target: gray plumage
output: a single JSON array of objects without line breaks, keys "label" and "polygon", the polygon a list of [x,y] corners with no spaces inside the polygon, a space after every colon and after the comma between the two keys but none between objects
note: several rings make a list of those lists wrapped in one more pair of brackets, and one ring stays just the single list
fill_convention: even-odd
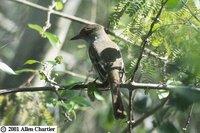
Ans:
[{"label": "gray plumage", "polygon": [[125,82],[125,74],[124,65],[120,50],[116,43],[113,42],[108,36],[105,32],[103,27],[99,25],[89,25],[87,26],[81,30],[79,34],[71,39],[72,40],[78,39],[82,39],[86,41],[89,45],[88,46],[88,50],[89,56],[95,69],[103,83],[108,84],[111,89],[112,97],[113,109],[114,115],[116,119],[120,118],[122,119],[126,117],[126,113],[124,109],[121,97],[119,85],[124,82]]}]

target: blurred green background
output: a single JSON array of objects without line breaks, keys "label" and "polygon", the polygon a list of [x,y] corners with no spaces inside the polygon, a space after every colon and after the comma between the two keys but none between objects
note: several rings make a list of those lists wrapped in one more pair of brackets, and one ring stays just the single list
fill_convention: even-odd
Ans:
[{"label": "blurred green background", "polygon": [[[53,60],[58,56],[62,56],[63,60],[61,64],[58,64],[54,67],[51,75],[59,85],[69,85],[75,83],[83,82],[87,83],[92,81],[98,77],[92,69],[92,65],[89,59],[84,41],[70,41],[70,38],[77,34],[84,25],[57,16],[51,15],[51,27],[47,31],[56,35],[62,43],[56,47],[52,47],[47,38],[43,38],[39,33],[28,27],[28,24],[36,24],[43,27],[47,18],[47,12],[18,3],[13,0],[0,0],[0,61],[8,65],[14,70],[31,69],[38,70],[43,67],[37,64],[29,65],[23,65],[28,60],[46,61]],[[148,42],[139,67],[134,80],[141,83],[153,83],[162,84],[166,83],[171,85],[200,86],[200,4],[200,0],[168,0],[163,10],[159,19],[153,28],[152,36],[148,37]],[[18,93],[0,96],[0,125],[57,125],[60,133],[106,133],[111,132],[115,133],[122,132],[127,126],[126,120],[115,120],[112,114],[111,97],[109,91],[103,92],[95,91],[95,99],[93,102],[88,96],[87,90],[68,90],[64,91],[60,91],[60,95],[65,99],[64,103],[58,100],[57,95],[52,92],[32,92]],[[161,0],[68,0],[63,5],[61,12],[99,23],[115,33],[117,36],[110,35],[110,38],[120,46],[125,64],[127,81],[131,78],[138,57],[140,53],[140,46],[149,30],[152,23],[161,6]],[[166,104],[132,130],[137,133],[196,133],[200,132],[199,107],[199,91],[182,90],[177,91],[182,93],[173,92]],[[163,100],[159,97],[164,93],[157,90],[140,89],[134,92],[133,107],[135,121],[158,105]],[[0,70],[0,88],[9,89],[28,86],[46,86],[45,82],[41,80],[37,74],[28,72],[17,75],[10,75]],[[32,2],[47,7],[53,2],[50,0],[29,0]],[[128,111],[128,90],[123,87],[123,101]],[[187,126],[188,118],[191,119],[186,131],[182,129]],[[96,89],[91,83],[91,90]]]}]

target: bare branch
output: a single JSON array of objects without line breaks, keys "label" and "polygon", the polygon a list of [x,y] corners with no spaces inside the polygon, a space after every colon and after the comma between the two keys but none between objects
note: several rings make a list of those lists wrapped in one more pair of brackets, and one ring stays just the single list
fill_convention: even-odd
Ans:
[{"label": "bare branch", "polygon": [[44,91],[50,91],[63,90],[72,89],[74,90],[82,88],[81,89],[87,88],[87,85],[85,84],[76,84],[74,85],[64,86],[60,86],[60,88],[58,89],[52,86],[36,87],[26,87],[18,88],[14,88],[0,89],[0,95],[3,95],[11,93],[22,92],[29,92]]},{"label": "bare branch", "polygon": [[[193,90],[199,92],[200,92],[200,88],[192,86],[179,86],[175,85],[157,84],[145,83],[141,83],[131,82],[133,83],[121,84],[120,87],[122,88],[126,88],[130,90],[141,89],[147,89],[162,90],[164,90],[162,89],[171,91],[174,90],[174,91],[182,89],[189,90]],[[46,86],[42,87],[31,87],[13,88],[4,88],[0,89],[0,95],[3,95],[11,93],[22,92],[42,91],[55,91],[56,89],[55,87],[49,86]],[[77,90],[86,89],[88,86],[88,84],[80,83],[76,83],[71,85],[65,86],[58,86],[61,87],[57,90]],[[104,84],[95,83],[95,86],[98,88],[102,88],[99,90],[103,91],[107,91],[110,89],[102,89],[106,87],[105,86]]]},{"label": "bare branch", "polygon": [[[67,19],[72,20],[79,23],[86,24],[94,24],[96,23],[83,19],[82,19],[78,17],[73,16],[62,13],[57,11],[51,10],[51,14],[62,17]],[[9,0],[15,2],[25,5],[26,5],[30,7],[31,7],[47,12],[49,12],[50,9],[37,4],[35,4],[31,2],[24,0]]]},{"label": "bare branch", "polygon": [[133,93],[132,95],[133,91],[134,90],[130,90],[129,93],[129,107],[128,111],[129,109],[128,118],[128,129],[129,133],[131,133],[131,131],[133,127],[132,126],[134,122],[133,113],[133,108],[132,110],[133,102]]},{"label": "bare branch", "polygon": [[190,111],[188,115],[187,120],[184,127],[183,128],[184,131],[186,132],[189,125],[191,121],[192,112],[193,112],[194,105],[193,103],[190,109]]}]

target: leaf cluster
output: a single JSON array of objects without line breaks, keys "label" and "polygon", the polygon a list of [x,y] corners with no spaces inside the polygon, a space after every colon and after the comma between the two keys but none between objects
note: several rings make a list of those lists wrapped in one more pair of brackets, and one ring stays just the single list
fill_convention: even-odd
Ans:
[{"label": "leaf cluster", "polygon": [[[127,77],[131,78],[133,69],[135,69],[136,63],[140,52],[142,52],[140,47],[151,27],[152,22],[156,22],[152,30],[152,34],[148,38],[146,48],[142,57],[139,68],[135,75],[135,81],[145,83],[164,83],[176,85],[189,85],[199,87],[200,83],[199,75],[200,71],[200,65],[199,61],[200,57],[199,51],[200,49],[199,45],[200,25],[198,18],[200,16],[200,12],[197,10],[197,6],[194,2],[185,0],[168,0],[159,18],[155,18],[156,15],[161,5],[161,0],[132,1],[128,0],[124,1],[120,0],[110,17],[110,26],[115,32],[118,35],[126,39],[120,40],[116,40],[123,50],[123,54],[126,64]],[[182,129],[176,129],[176,128],[170,118],[171,117],[189,109],[192,104],[199,102],[198,96],[194,93],[186,91],[180,88],[179,92],[176,92],[172,95],[168,105],[170,105],[170,109],[166,108],[167,110],[176,112],[172,116],[171,114],[167,121],[160,122],[159,132],[170,131],[165,129],[169,126],[175,132]],[[135,101],[135,111],[144,108],[138,112],[148,111],[149,107],[146,101],[152,101],[154,104],[158,102],[158,98],[163,98],[161,97],[167,93],[158,91],[145,91],[144,95],[150,95],[150,97],[145,97]],[[163,117],[159,116],[160,117],[155,119],[164,119]],[[194,98],[190,98],[192,94]],[[160,110],[164,112],[164,109]],[[167,112],[166,115],[169,115]]]}]

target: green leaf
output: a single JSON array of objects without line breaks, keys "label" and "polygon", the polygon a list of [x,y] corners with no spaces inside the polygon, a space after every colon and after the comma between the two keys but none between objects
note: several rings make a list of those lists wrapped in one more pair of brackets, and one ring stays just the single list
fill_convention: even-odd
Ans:
[{"label": "green leaf", "polygon": [[167,80],[166,84],[169,85],[182,85],[182,82],[180,81],[178,81],[174,79],[170,79],[168,80]]},{"label": "green leaf", "polygon": [[179,3],[179,0],[168,0],[166,4],[166,8],[169,9],[173,9],[177,7]]},{"label": "green leaf", "polygon": [[60,1],[59,0],[56,4],[56,10],[62,10],[63,8],[63,3]]},{"label": "green leaf", "polygon": [[69,112],[71,112],[73,109],[73,105],[69,103],[63,103],[65,104],[60,104]]},{"label": "green leaf", "polygon": [[157,47],[161,45],[162,43],[162,39],[156,38],[156,39],[152,41],[152,45],[155,47]]},{"label": "green leaf", "polygon": [[94,91],[95,98],[100,101],[104,101],[105,100],[104,97],[102,97],[99,93],[95,92]]},{"label": "green leaf", "polygon": [[178,6],[179,2],[179,0],[168,0],[166,4],[166,9],[167,9],[171,10],[176,8]]},{"label": "green leaf", "polygon": [[39,61],[35,60],[28,60],[23,64],[28,65],[26,64],[30,65],[32,64],[41,63]]},{"label": "green leaf", "polygon": [[55,47],[59,44],[60,44],[59,38],[55,35],[49,32],[44,32],[42,27],[38,25],[34,24],[28,24],[28,26],[32,29],[36,30],[37,31],[41,34],[43,35],[41,36],[45,38],[46,37],[47,37],[53,47]]},{"label": "green leaf", "polygon": [[41,80],[46,80],[46,78],[47,78],[45,74],[41,72],[39,72],[40,81]]},{"label": "green leaf", "polygon": [[96,99],[102,101],[104,101],[104,98],[99,94],[101,93],[95,85],[95,83],[94,82],[90,82],[89,84],[88,82],[88,88],[87,92],[88,96],[92,102],[93,101]]},{"label": "green leaf", "polygon": [[38,72],[38,70],[28,69],[20,69],[22,70],[17,70],[15,71],[17,75],[22,73],[29,72],[34,73]]},{"label": "green leaf", "polygon": [[44,34],[48,39],[53,47],[55,47],[59,44],[60,44],[59,38],[55,35],[49,32],[44,32]]},{"label": "green leaf", "polygon": [[70,100],[79,105],[81,105],[87,107],[91,107],[91,106],[90,102],[83,97],[79,96],[75,96],[70,99]]},{"label": "green leaf", "polygon": [[94,92],[96,87],[94,83],[93,82],[89,82],[91,83],[88,83],[88,87],[87,94],[91,101],[94,101],[95,100],[95,96]]},{"label": "green leaf", "polygon": [[46,103],[46,107],[49,108],[54,108],[55,107],[53,103]]},{"label": "green leaf", "polygon": [[76,118],[76,114],[75,110],[73,110],[70,112],[74,117],[75,120]]},{"label": "green leaf", "polygon": [[56,63],[61,64],[63,61],[63,57],[61,56],[57,56],[55,59]]},{"label": "green leaf", "polygon": [[58,56],[53,60],[46,61],[49,63],[53,65],[61,64],[63,59],[63,57],[62,56]]},{"label": "green leaf", "polygon": [[49,60],[51,61],[47,61],[48,63],[52,65],[56,65],[56,61]]},{"label": "green leaf", "polygon": [[188,0],[168,0],[166,4],[166,9],[173,11],[177,11],[181,9]]},{"label": "green leaf", "polygon": [[74,105],[73,102],[68,103],[64,103],[64,104],[60,102],[58,103],[67,110],[67,112],[71,113],[73,116],[75,120],[76,118],[76,113],[74,109]]},{"label": "green leaf", "polygon": [[44,29],[40,26],[35,24],[28,24],[28,27],[37,31],[41,33],[43,30]]},{"label": "green leaf", "polygon": [[157,91],[159,99],[161,99],[165,98],[169,95],[169,91],[167,90],[159,90]]},{"label": "green leaf", "polygon": [[16,75],[16,73],[6,64],[2,62],[0,62],[0,70],[1,70],[9,74]]}]

